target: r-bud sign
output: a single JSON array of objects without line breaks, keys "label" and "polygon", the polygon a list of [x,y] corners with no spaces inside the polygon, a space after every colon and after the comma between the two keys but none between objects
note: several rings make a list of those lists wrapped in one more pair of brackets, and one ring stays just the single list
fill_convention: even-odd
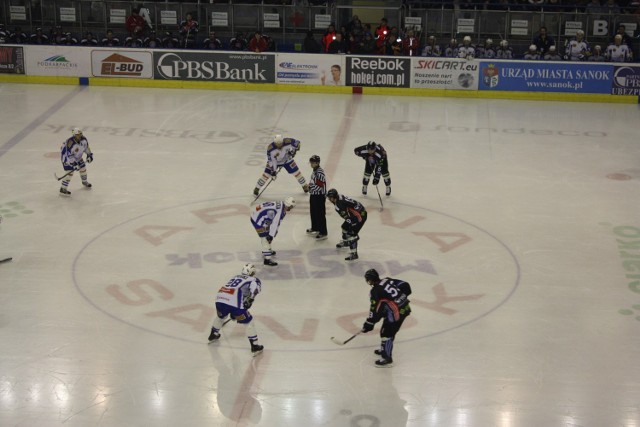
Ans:
[{"label": "r-bud sign", "polygon": [[174,51],[176,52],[155,51],[153,55],[155,71],[153,78],[163,80],[174,80],[223,81],[257,83],[275,83],[275,55],[271,54],[196,52]]},{"label": "r-bud sign", "polygon": [[396,58],[361,56],[348,56],[346,59],[346,82],[348,86],[392,87],[402,87],[409,88],[411,67],[410,58]]}]

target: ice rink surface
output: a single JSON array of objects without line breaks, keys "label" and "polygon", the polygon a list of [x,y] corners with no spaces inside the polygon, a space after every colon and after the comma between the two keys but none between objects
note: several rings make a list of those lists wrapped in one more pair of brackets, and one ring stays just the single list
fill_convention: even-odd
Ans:
[{"label": "ice rink surface", "polygon": [[[398,427],[402,426],[589,427],[640,427],[640,218],[637,211],[640,176],[640,115],[637,105],[592,104],[466,99],[0,84],[0,216],[0,259],[14,257],[0,266],[0,426],[263,426]],[[319,154],[331,187],[364,203],[370,216],[360,235],[359,260],[349,265],[336,247],[341,220],[327,203],[329,239],[318,243],[304,233],[310,224],[307,198],[292,176],[282,173],[259,200],[298,199],[298,205],[285,219],[273,245],[280,265],[270,270],[261,265],[260,242],[248,219],[252,191],[265,163],[265,147],[275,132],[301,139],[303,149],[295,158],[307,180],[311,172],[307,158]],[[393,368],[374,368],[379,327],[340,348],[329,337],[347,338],[360,329],[368,311],[368,287],[362,275],[369,267],[412,283],[412,313],[396,339]],[[265,353],[253,359],[242,325],[225,325],[221,342],[207,345],[216,291],[248,261],[256,262],[263,289],[251,309]],[[54,173],[61,174],[59,148],[74,126],[82,127],[96,158],[88,167],[92,190],[82,188],[78,175],[70,182],[71,198],[60,197]],[[383,144],[389,154],[393,194],[380,200],[371,184],[367,197],[360,194],[364,163],[352,150],[370,140]]]}]

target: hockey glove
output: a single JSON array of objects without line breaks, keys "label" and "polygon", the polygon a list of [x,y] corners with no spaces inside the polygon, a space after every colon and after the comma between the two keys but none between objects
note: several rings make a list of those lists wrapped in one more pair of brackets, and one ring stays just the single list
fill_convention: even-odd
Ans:
[{"label": "hockey glove", "polygon": [[265,237],[267,238],[266,239],[269,244],[271,244],[272,240],[273,242],[273,237],[269,235]]},{"label": "hockey glove", "polygon": [[368,321],[365,321],[362,328],[362,332],[365,333],[372,331],[374,327],[374,324]]},{"label": "hockey glove", "polygon": [[90,163],[93,161],[93,154],[91,153],[87,155],[87,162]]},{"label": "hockey glove", "polygon": [[251,307],[254,300],[253,298],[248,297],[244,299],[243,303],[243,307],[244,309],[248,309]]},{"label": "hockey glove", "polygon": [[277,171],[276,170],[272,170],[271,172],[271,176],[272,180],[276,180],[277,175]]}]

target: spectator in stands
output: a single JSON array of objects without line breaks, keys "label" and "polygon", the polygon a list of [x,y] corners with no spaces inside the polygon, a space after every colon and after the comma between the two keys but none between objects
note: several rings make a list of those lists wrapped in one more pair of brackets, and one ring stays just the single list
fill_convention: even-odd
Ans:
[{"label": "spectator in stands", "polygon": [[614,38],[614,43],[608,46],[606,50],[605,56],[608,62],[630,62],[632,59],[632,53],[628,46],[622,43],[622,37],[620,34],[616,34]]},{"label": "spectator in stands", "polygon": [[487,38],[484,45],[479,45],[476,49],[476,58],[492,59],[496,57],[496,53],[495,48],[493,45],[493,41],[491,38]]},{"label": "spectator in stands", "polygon": [[320,53],[322,49],[320,45],[314,36],[313,31],[309,30],[303,42],[302,48],[303,52],[308,53]]},{"label": "spectator in stands", "polygon": [[422,51],[422,56],[429,57],[438,57],[442,56],[442,53],[440,47],[437,43],[435,36],[428,36],[427,43]]},{"label": "spectator in stands", "polygon": [[182,38],[180,42],[180,46],[186,48],[196,48],[196,39],[199,28],[199,25],[197,21],[193,19],[192,13],[186,13],[186,19],[181,22],[179,26],[179,33]]},{"label": "spectator in stands", "polygon": [[593,19],[599,19],[602,15],[607,13],[606,8],[602,6],[600,0],[592,0],[586,5],[585,10],[586,14],[595,15],[591,18]]},{"label": "spectator in stands", "polygon": [[216,33],[214,31],[210,31],[209,33],[209,37],[203,41],[202,48],[208,50],[221,50],[222,48],[222,44],[220,40],[216,37]]},{"label": "spectator in stands", "polygon": [[380,21],[380,25],[376,28],[375,33],[376,47],[379,54],[384,54],[385,48],[385,44],[387,40],[390,30],[387,24],[388,24],[387,19],[383,17]]},{"label": "spectator in stands", "polygon": [[144,47],[151,48],[158,48],[162,47],[162,41],[157,35],[155,30],[151,30],[150,33],[149,37],[145,38],[143,44]]},{"label": "spectator in stands", "polygon": [[383,49],[380,53],[383,55],[397,55],[400,53],[402,45],[401,44],[401,38],[399,34],[398,28],[394,26],[395,27],[391,27],[388,33],[384,44],[383,45]]},{"label": "spectator in stands", "polygon": [[328,49],[330,44],[335,38],[336,32],[334,24],[330,24],[327,29],[327,30],[322,38],[322,44],[324,53],[328,52]]},{"label": "spectator in stands", "polygon": [[552,37],[548,35],[547,29],[544,25],[539,28],[538,34],[533,40],[532,44],[536,45],[537,52],[542,58],[546,54],[551,46],[555,45],[555,41]]},{"label": "spectator in stands", "polygon": [[344,40],[342,32],[337,32],[336,37],[329,45],[327,53],[334,54],[343,54],[350,53],[348,43]]},{"label": "spectator in stands", "polygon": [[135,35],[139,37],[143,34],[146,24],[145,20],[140,16],[139,12],[140,12],[139,8],[135,7],[132,10],[132,14],[127,18],[125,24],[125,28],[127,32],[131,37]]},{"label": "spectator in stands", "polygon": [[540,60],[540,56],[537,51],[537,47],[535,44],[531,44],[527,52],[524,54],[523,59],[526,60],[532,61],[536,61]]},{"label": "spectator in stands", "polygon": [[64,40],[64,44],[68,46],[75,46],[79,44],[78,40],[69,32],[68,31],[65,35]]},{"label": "spectator in stands", "polygon": [[63,45],[64,43],[64,38],[65,36],[62,30],[61,26],[56,26],[50,30],[50,43],[53,45]]},{"label": "spectator in stands", "polygon": [[632,43],[632,37],[627,34],[626,30],[626,26],[623,24],[619,24],[617,28],[616,34],[614,36],[611,41],[613,44],[615,41],[615,36],[619,34],[622,38],[622,44],[626,44],[631,50],[633,48]]},{"label": "spectator in stands", "polygon": [[402,41],[402,54],[410,56],[420,56],[420,38],[416,36],[414,29],[409,29],[406,34],[406,35]]},{"label": "spectator in stands", "polygon": [[49,43],[49,37],[44,34],[42,28],[38,27],[37,29],[36,27],[36,32],[30,36],[30,43],[36,45],[48,45]]},{"label": "spectator in stands", "polygon": [[361,54],[370,55],[376,53],[376,42],[373,37],[373,34],[369,31],[365,31],[363,36],[363,40],[358,44],[357,52]]},{"label": "spectator in stands", "polygon": [[559,54],[555,45],[551,45],[553,46],[550,46],[548,52],[544,55],[543,59],[547,61],[562,61],[562,58],[560,54]]},{"label": "spectator in stands", "polygon": [[458,51],[459,49],[457,39],[453,38],[449,41],[449,45],[445,48],[444,53],[444,57],[451,58],[458,58]]},{"label": "spectator in stands", "polygon": [[138,30],[131,35],[125,38],[124,46],[127,47],[136,48],[140,48],[144,46],[144,44],[143,39],[141,34],[141,30]]},{"label": "spectator in stands", "polygon": [[513,59],[513,51],[509,44],[507,40],[501,40],[499,48],[496,51],[496,58],[499,59]]},{"label": "spectator in stands", "polygon": [[256,31],[250,41],[249,40],[248,50],[252,52],[259,53],[267,51],[268,47],[268,43],[262,35],[261,31]]},{"label": "spectator in stands", "polygon": [[607,0],[605,4],[604,5],[606,12],[610,15],[619,15],[621,12],[620,8],[616,0]]},{"label": "spectator in stands", "polygon": [[576,33],[576,36],[569,41],[566,46],[565,59],[573,61],[586,61],[590,53],[590,49],[589,45],[584,38],[584,31],[579,29]]},{"label": "spectator in stands", "polygon": [[114,35],[113,31],[109,29],[106,33],[105,37],[101,40],[101,45],[107,47],[113,47],[120,46],[120,40],[116,37]]},{"label": "spectator in stands", "polygon": [[600,45],[595,45],[594,48],[593,54],[586,59],[591,62],[605,62],[606,58],[603,53]]},{"label": "spectator in stands", "polygon": [[365,29],[362,23],[357,15],[353,15],[352,19],[347,25],[347,30],[350,37],[353,36],[354,43],[359,43],[363,38]]},{"label": "spectator in stands", "polygon": [[230,50],[239,51],[245,51],[247,48],[248,42],[246,38],[242,32],[238,32],[235,37],[231,38],[229,44],[229,46]]},{"label": "spectator in stands", "polygon": [[98,40],[94,38],[93,34],[90,32],[86,32],[85,37],[80,41],[80,45],[83,46],[98,46]]},{"label": "spectator in stands", "polygon": [[28,38],[26,34],[22,30],[20,26],[16,27],[15,28],[14,32],[11,33],[9,37],[10,43],[17,44],[24,44],[28,43]]},{"label": "spectator in stands", "polygon": [[179,47],[179,40],[173,35],[171,31],[166,31],[164,36],[162,40],[162,46],[165,48],[171,49],[175,49]]}]

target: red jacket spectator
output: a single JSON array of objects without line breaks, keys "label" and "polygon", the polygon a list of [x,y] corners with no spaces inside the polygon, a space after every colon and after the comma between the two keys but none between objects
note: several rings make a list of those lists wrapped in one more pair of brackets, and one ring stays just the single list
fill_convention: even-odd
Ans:
[{"label": "red jacket spectator", "polygon": [[376,27],[375,33],[376,47],[381,53],[384,49],[384,45],[386,41],[388,35],[390,31],[387,25],[387,20],[383,17],[380,22],[380,26]]},{"label": "red jacket spectator", "polygon": [[249,42],[248,46],[248,50],[254,52],[258,53],[266,51],[268,48],[268,44],[267,40],[263,37],[259,31],[256,31],[254,35]]},{"label": "red jacket spectator", "polygon": [[139,8],[134,8],[131,15],[126,19],[125,27],[129,34],[132,36],[137,33],[138,34],[142,34],[144,30],[146,25],[146,21],[139,14]]},{"label": "red jacket spectator", "polygon": [[329,25],[327,31],[323,37],[322,38],[322,43],[324,52],[327,53],[328,51],[329,45],[334,41],[336,37],[335,38],[336,33],[334,25]]}]

